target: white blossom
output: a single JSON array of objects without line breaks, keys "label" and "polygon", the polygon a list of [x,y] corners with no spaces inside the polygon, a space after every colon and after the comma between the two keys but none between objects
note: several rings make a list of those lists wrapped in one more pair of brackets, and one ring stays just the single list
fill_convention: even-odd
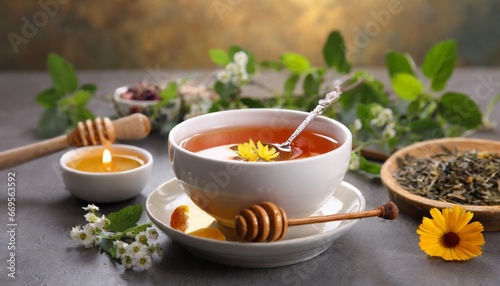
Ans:
[{"label": "white blossom", "polygon": [[360,158],[358,154],[353,152],[352,154],[351,152],[351,156],[348,168],[350,170],[358,170],[360,167]]},{"label": "white blossom", "polygon": [[96,245],[100,244],[102,241],[102,237],[100,236],[95,236],[94,243]]},{"label": "white blossom", "polygon": [[90,212],[84,215],[84,216],[87,222],[94,223],[99,219],[93,212]]},{"label": "white blossom", "polygon": [[156,240],[157,239],[159,235],[156,229],[152,227],[147,227],[145,231],[147,236],[148,236],[148,239],[151,239]]},{"label": "white blossom", "polygon": [[248,55],[243,51],[238,51],[240,52],[235,53],[233,57],[234,62],[238,65],[243,66],[245,66],[248,62]]},{"label": "white blossom", "polygon": [[376,116],[383,111],[383,107],[382,106],[378,104],[374,104],[373,106],[372,104],[370,111],[372,115]]},{"label": "white blossom", "polygon": [[248,80],[249,78],[249,77],[248,73],[244,72],[245,73],[239,73],[239,78],[238,78],[240,82],[244,82]]},{"label": "white blossom", "polygon": [[134,241],[126,247],[126,254],[132,257],[137,257],[148,251],[146,246],[136,241]]},{"label": "white blossom", "polygon": [[76,227],[72,227],[70,234],[70,238],[73,240],[74,240],[78,239],[81,231],[82,231],[81,226],[74,226]]},{"label": "white blossom", "polygon": [[139,232],[135,237],[135,241],[145,245],[147,245],[149,244],[148,237],[145,232]]},{"label": "white blossom", "polygon": [[378,127],[382,127],[387,124],[392,122],[393,120],[393,113],[391,109],[387,108],[382,108],[375,118],[370,121],[370,124]]},{"label": "white blossom", "polygon": [[217,73],[217,79],[221,82],[225,84],[229,83],[230,79],[231,79],[231,75],[228,71],[224,70],[223,70]]},{"label": "white blossom", "polygon": [[382,112],[378,115],[386,122],[389,122],[393,120],[393,114],[392,110],[388,108],[384,108]]},{"label": "white blossom", "polygon": [[362,123],[360,119],[356,119],[354,122],[354,130],[358,131],[359,130],[362,128]]},{"label": "white blossom", "polygon": [[236,64],[232,62],[228,64],[227,64],[225,68],[228,72],[232,75],[238,74],[239,70],[239,66]]},{"label": "white blossom", "polygon": [[94,223],[95,227],[99,229],[104,229],[108,224],[109,226],[109,220],[105,218],[105,214],[104,216],[103,214],[101,218],[97,218]]},{"label": "white blossom", "polygon": [[152,263],[152,261],[151,257],[147,254],[141,254],[140,256],[136,257],[136,259],[134,265],[134,270],[138,270],[141,271],[146,269],[150,267]]},{"label": "white blossom", "polygon": [[121,257],[121,261],[124,267],[128,269],[129,268],[130,268],[135,264],[136,258],[129,255],[125,255]]},{"label": "white blossom", "polygon": [[116,257],[119,258],[126,254],[127,249],[128,245],[128,243],[126,243],[120,240],[117,240],[113,241],[113,244],[116,248]]},{"label": "white blossom", "polygon": [[383,137],[388,140],[389,139],[393,138],[396,134],[396,132],[393,124],[388,124],[384,129],[382,133],[383,133]]},{"label": "white blossom", "polygon": [[83,227],[83,231],[80,232],[80,238],[83,245],[87,248],[92,247],[95,241],[95,227],[90,224],[88,224]]},{"label": "white blossom", "polygon": [[86,211],[99,211],[99,207],[98,207],[93,204],[88,204],[90,205],[86,205],[88,206],[86,207],[81,208]]}]

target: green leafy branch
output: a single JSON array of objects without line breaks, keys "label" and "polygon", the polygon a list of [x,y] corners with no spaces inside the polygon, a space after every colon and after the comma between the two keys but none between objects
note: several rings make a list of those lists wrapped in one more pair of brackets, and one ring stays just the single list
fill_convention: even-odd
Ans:
[{"label": "green leafy branch", "polygon": [[38,131],[41,136],[45,138],[53,137],[64,133],[75,127],[78,122],[88,119],[94,119],[94,114],[86,106],[89,101],[94,94],[97,88],[94,84],[86,83],[78,87],[78,79],[72,65],[57,54],[50,53],[47,59],[47,67],[53,82],[53,86],[42,91],[36,96],[36,102],[44,108],[44,111],[40,117],[38,123]]},{"label": "green leafy branch", "polygon": [[[337,107],[327,110],[324,115],[335,118],[349,126],[354,136],[354,145],[351,168],[374,174],[380,173],[380,164],[362,156],[363,150],[373,148],[389,154],[395,150],[415,142],[436,138],[461,136],[465,132],[489,125],[488,118],[494,105],[500,101],[500,95],[493,98],[483,115],[476,103],[467,95],[459,92],[443,90],[454,71],[457,55],[456,41],[448,40],[435,44],[426,54],[420,71],[409,54],[390,50],[384,58],[391,81],[392,93],[387,91],[383,83],[364,70],[359,70],[350,74],[353,82],[361,78],[361,85],[343,94]],[[273,93],[274,97],[245,102],[242,95],[232,97],[222,96],[216,105],[234,108],[271,107],[295,109],[310,111],[316,106],[318,100],[331,86],[324,87],[325,83],[333,82],[326,78],[330,70],[339,74],[349,74],[351,70],[351,65],[346,56],[346,46],[340,32],[334,31],[329,34],[323,49],[324,66],[315,67],[304,55],[288,52],[281,55],[278,61],[264,61],[260,63],[260,68],[289,72],[281,93]],[[226,63],[215,58],[214,53],[210,52],[213,62],[220,64]],[[219,95],[223,93],[221,89],[215,88]],[[419,72],[423,74],[425,81],[418,76]]]}]

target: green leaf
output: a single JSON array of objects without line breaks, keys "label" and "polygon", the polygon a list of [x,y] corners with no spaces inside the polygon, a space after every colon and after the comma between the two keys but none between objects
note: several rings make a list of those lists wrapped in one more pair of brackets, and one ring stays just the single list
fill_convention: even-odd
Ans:
[{"label": "green leaf", "polygon": [[318,96],[319,92],[320,84],[319,78],[316,74],[312,73],[310,73],[304,78],[303,87],[303,88],[305,95],[310,96]]},{"label": "green leaf", "polygon": [[228,108],[229,108],[229,102],[225,100],[221,99],[218,100],[212,103],[212,105],[209,110],[209,112],[214,112],[224,110]]},{"label": "green leaf", "polygon": [[76,92],[71,98],[72,103],[78,106],[85,106],[91,98],[92,96],[92,94],[85,90],[80,90]]},{"label": "green leaf", "polygon": [[421,140],[425,140],[444,137],[445,135],[444,131],[440,124],[437,120],[430,118],[423,118],[411,122],[409,126],[411,132],[415,134]]},{"label": "green leaf", "polygon": [[214,89],[216,92],[221,98],[221,100],[226,101],[228,101],[236,97],[234,85],[231,83],[225,84],[219,81],[217,81],[214,86]]},{"label": "green leaf", "polygon": [[40,117],[38,123],[38,132],[42,138],[49,138],[60,135],[64,134],[68,127],[72,125],[70,119],[66,113],[58,111],[56,108],[51,108],[45,110]]},{"label": "green leaf", "polygon": [[235,54],[240,51],[244,51],[244,49],[236,45],[233,45],[228,48],[228,52],[230,60],[232,60],[234,56],[234,54]]},{"label": "green leaf", "polygon": [[309,60],[305,57],[299,54],[295,53],[286,53],[281,56],[281,60],[285,67],[291,71],[293,73],[297,74],[301,74],[305,73],[309,70],[311,66]]},{"label": "green leaf", "polygon": [[174,81],[175,82],[170,82],[165,89],[161,90],[160,95],[161,101],[156,105],[161,106],[167,106],[171,100],[177,98],[178,96],[178,87],[176,82]]},{"label": "green leaf", "polygon": [[296,74],[291,74],[286,80],[284,84],[284,95],[286,99],[290,99],[294,92],[298,81],[300,77],[300,76]]},{"label": "green leaf", "polygon": [[412,101],[407,105],[407,109],[402,111],[403,114],[406,110],[406,116],[410,119],[414,117],[425,118],[429,117],[433,117],[434,112],[437,108],[437,100],[433,96],[423,93],[418,96],[418,98]]},{"label": "green leaf", "polygon": [[324,47],[323,52],[324,59],[327,65],[327,66],[335,68],[338,72],[343,73],[349,73],[351,68],[349,63],[346,58],[346,49],[343,38],[340,32],[336,31],[332,31],[329,35],[326,43]]},{"label": "green leaf", "polygon": [[431,88],[435,91],[441,90],[445,87],[448,80],[451,76],[454,69],[457,56],[457,51],[456,44],[455,40],[447,40],[439,43],[435,45],[429,50],[425,56],[424,61],[422,67],[422,72],[427,78],[431,80]]},{"label": "green leaf", "polygon": [[406,53],[402,53],[394,51],[390,51],[386,54],[385,59],[386,65],[388,69],[389,75],[392,79],[397,73],[405,73],[415,75],[414,68],[415,65],[410,55]]},{"label": "green leaf", "polygon": [[416,99],[418,95],[422,93],[424,87],[420,80],[414,76],[410,74],[404,73],[398,73],[393,77],[391,81],[393,88],[395,92],[400,98],[408,100],[412,100]]},{"label": "green leaf", "polygon": [[[383,91],[383,87],[382,83],[375,79],[372,79],[361,77],[363,80],[360,84],[351,90],[344,93],[339,100],[340,105],[341,104],[344,111],[354,110],[358,104],[367,104],[375,102],[385,106],[389,103],[389,98],[387,94]],[[358,78],[356,75],[354,78]]]},{"label": "green leaf", "polygon": [[261,100],[253,98],[247,97],[245,97],[240,99],[240,101],[245,105],[250,108],[264,108],[265,106]]},{"label": "green leaf", "polygon": [[469,129],[473,129],[479,127],[482,122],[482,115],[480,110],[476,103],[470,99],[467,95],[455,92],[447,92],[440,98],[438,106],[438,111],[440,114],[448,123],[461,126]]},{"label": "green leaf", "polygon": [[56,106],[59,99],[65,95],[61,93],[57,93],[55,89],[51,87],[40,92],[37,96],[35,100],[39,104],[45,108],[52,108]]},{"label": "green leaf", "polygon": [[224,66],[231,62],[231,58],[229,56],[224,50],[220,49],[210,49],[209,52],[210,57],[212,61],[213,62],[221,66]]},{"label": "green leaf", "polygon": [[363,126],[364,127],[368,128],[370,125],[370,120],[374,118],[373,117],[371,110],[371,105],[373,104],[358,104],[356,107],[356,114],[361,121]]},{"label": "green leaf", "polygon": [[68,111],[67,113],[71,119],[71,126],[69,127],[76,127],[77,123],[81,121],[84,121],[88,119],[94,119],[95,115],[94,117],[94,113],[84,106],[79,106],[76,108],[74,108]]},{"label": "green leaf", "polygon": [[367,160],[367,159],[361,156],[360,159],[360,164],[359,168],[362,170],[371,174],[380,174],[381,169],[381,165]]},{"label": "green leaf", "polygon": [[278,71],[280,71],[284,69],[285,68],[282,62],[272,61],[263,61],[259,63],[262,68],[268,69],[272,69]]},{"label": "green leaf", "polygon": [[103,238],[99,244],[98,243],[98,247],[102,249],[104,251],[110,254],[113,258],[117,258],[116,251],[116,247],[113,243],[114,240],[111,239]]},{"label": "green leaf", "polygon": [[147,228],[152,226],[152,222],[148,222],[150,223],[146,223],[139,225],[137,225],[125,230],[125,231],[122,232],[129,233],[133,236],[137,235],[137,234],[146,230]]},{"label": "green leaf", "polygon": [[105,228],[109,231],[118,232],[122,232],[133,227],[135,227],[140,218],[142,214],[142,206],[143,205],[139,204],[128,206],[124,208],[117,212],[109,214],[107,217],[111,223]]},{"label": "green leaf", "polygon": [[248,62],[246,66],[246,69],[249,74],[254,74],[256,71],[256,67],[257,65],[256,60],[254,54],[246,50],[245,51],[248,56]]},{"label": "green leaf", "polygon": [[90,83],[86,83],[80,86],[81,91],[82,90],[84,90],[88,92],[92,95],[94,94],[97,89],[97,86],[94,84]]},{"label": "green leaf", "polygon": [[50,53],[48,57],[47,62],[48,69],[54,84],[54,88],[58,94],[65,94],[74,92],[77,88],[78,84],[78,80],[75,72],[71,64],[57,54]]}]

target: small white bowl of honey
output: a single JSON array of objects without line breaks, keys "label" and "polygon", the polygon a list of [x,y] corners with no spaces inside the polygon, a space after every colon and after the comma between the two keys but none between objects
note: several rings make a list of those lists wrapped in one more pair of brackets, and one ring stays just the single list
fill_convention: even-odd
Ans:
[{"label": "small white bowl of honey", "polygon": [[153,163],[153,157],[149,152],[141,148],[128,145],[115,144],[108,146],[95,146],[83,147],[71,150],[67,152],[61,157],[60,162],[62,173],[62,178],[67,190],[74,196],[85,201],[99,203],[107,203],[123,201],[132,198],[141,193],[143,189],[147,184],[151,176]]}]

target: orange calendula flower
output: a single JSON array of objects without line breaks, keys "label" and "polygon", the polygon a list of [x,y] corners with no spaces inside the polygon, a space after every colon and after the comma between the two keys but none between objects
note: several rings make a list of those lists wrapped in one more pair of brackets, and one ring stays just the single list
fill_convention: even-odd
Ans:
[{"label": "orange calendula flower", "polygon": [[484,229],[480,222],[475,222],[469,223],[473,216],[472,212],[467,211],[459,206],[452,208],[447,208],[440,211],[436,208],[431,208],[430,213],[433,219],[424,217],[421,224],[416,232],[420,235],[419,247],[426,253],[431,256],[437,256],[447,260],[468,260],[482,254],[481,246],[485,243],[484,237],[482,233]]}]

